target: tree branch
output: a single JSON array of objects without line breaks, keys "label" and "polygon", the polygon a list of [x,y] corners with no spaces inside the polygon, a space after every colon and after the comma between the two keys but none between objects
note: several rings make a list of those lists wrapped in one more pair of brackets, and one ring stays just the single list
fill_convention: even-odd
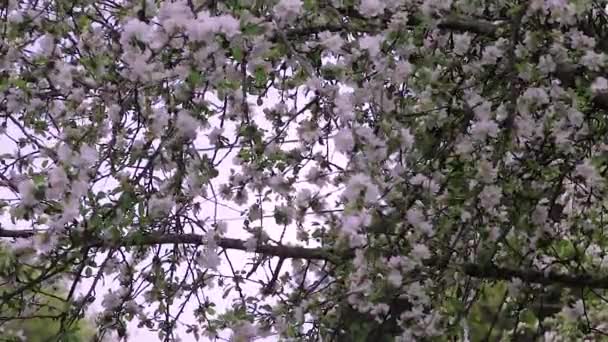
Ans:
[{"label": "tree branch", "polygon": [[467,18],[459,16],[451,16],[439,21],[437,27],[441,29],[456,31],[469,32],[474,33],[485,36],[494,36],[498,30],[499,25],[493,23],[489,21],[485,20],[471,18]]},{"label": "tree branch", "polygon": [[[89,241],[88,247],[98,248],[109,247],[123,247],[144,246],[170,244],[183,244],[200,245],[206,243],[204,235],[194,234],[150,234],[146,235],[129,236],[121,238],[120,241],[112,241],[96,239]],[[275,245],[261,244],[255,247],[254,252],[262,254],[284,258],[290,258],[316,260],[331,260],[331,255],[326,249],[318,248],[309,248],[297,246]],[[245,240],[231,238],[219,238],[216,242],[220,248],[245,251],[249,250]],[[30,238],[37,234],[45,232],[35,232],[32,230],[10,230],[0,229],[0,238]]]},{"label": "tree branch", "polygon": [[[588,274],[573,275],[556,272],[543,272],[535,270],[523,270],[497,266],[491,264],[483,265],[472,263],[457,265],[458,270],[465,275],[476,278],[499,280],[510,280],[518,278],[525,282],[545,285],[558,284],[572,288],[589,288],[608,289],[608,277],[595,277]],[[323,260],[335,263],[339,260],[348,260],[355,256],[353,252],[347,252],[347,255],[336,255],[324,248],[310,248],[298,246],[282,246],[262,244],[256,246],[253,252],[284,259],[289,258],[313,260]],[[148,235],[122,238],[119,243],[108,241],[94,240],[87,246],[100,248],[105,247],[122,247],[145,246],[167,244],[185,244],[200,245],[205,243],[205,236],[196,234],[164,234],[162,235]],[[246,241],[232,238],[221,238],[216,241],[218,246],[225,249],[247,251]],[[31,238],[37,233],[30,230],[8,230],[0,229],[0,238]],[[438,260],[432,259],[424,263],[429,267],[437,266]]]},{"label": "tree branch", "polygon": [[543,272],[535,270],[520,270],[490,265],[483,265],[468,263],[462,266],[463,273],[471,277],[488,279],[505,280],[511,280],[517,278],[521,279],[523,282],[540,284],[544,285],[559,284],[572,288],[589,288],[608,289],[608,277],[595,277],[588,274],[572,275],[555,272]]}]

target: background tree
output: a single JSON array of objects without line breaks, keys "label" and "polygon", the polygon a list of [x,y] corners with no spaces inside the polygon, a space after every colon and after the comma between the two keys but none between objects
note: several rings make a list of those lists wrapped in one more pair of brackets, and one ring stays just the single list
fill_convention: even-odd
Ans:
[{"label": "background tree", "polygon": [[[594,0],[451,0],[278,0],[182,1],[122,0],[11,0],[0,3],[0,112],[2,151],[0,172],[4,213],[0,237],[26,239],[37,253],[29,263],[24,255],[7,259],[4,269],[32,268],[26,279],[15,279],[0,297],[0,308],[24,318],[29,298],[44,296],[45,287],[67,277],[70,281],[58,303],[54,340],[66,340],[87,309],[99,303],[104,310],[96,319],[98,339],[111,330],[121,337],[128,336],[131,321],[168,342],[184,335],[214,340],[227,335],[237,342],[265,336],[294,340],[367,341],[536,340],[602,340],[606,332],[606,253],[605,214],[608,89],[606,70],[606,2]],[[33,308],[41,316],[47,305]]]}]

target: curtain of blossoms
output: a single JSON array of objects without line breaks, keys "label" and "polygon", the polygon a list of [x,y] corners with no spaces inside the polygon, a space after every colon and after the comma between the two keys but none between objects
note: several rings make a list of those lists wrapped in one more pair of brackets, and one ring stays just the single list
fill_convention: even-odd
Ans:
[{"label": "curtain of blossoms", "polygon": [[[97,319],[99,337],[109,330],[124,336],[130,319],[168,341],[189,334],[213,339],[225,330],[238,341],[266,335],[303,340],[351,340],[384,334],[404,341],[467,338],[481,319],[489,324],[481,337],[490,338],[499,324],[503,338],[569,336],[576,339],[606,332],[606,237],[603,218],[606,193],[608,81],[605,77],[608,28],[604,2],[587,0],[440,0],[279,0],[179,1],[7,0],[0,2],[0,134],[2,141],[0,176],[3,217],[0,235],[13,252],[0,264],[0,313],[15,313],[0,318],[0,323],[36,316],[46,306],[44,286],[68,279],[67,290],[53,314],[60,324],[58,340],[96,300],[105,308]],[[203,207],[208,204],[240,207],[246,222],[237,224],[245,236],[232,237],[228,224]],[[237,293],[230,305],[219,308],[205,290]],[[242,271],[233,269],[228,253],[236,249],[251,261]],[[121,286],[101,292],[99,284],[107,277]],[[497,297],[486,315],[478,305],[491,295]],[[544,299],[552,296],[553,314],[543,313]],[[294,239],[268,231],[268,221]],[[196,320],[187,324],[181,320],[188,309]],[[254,279],[263,268],[269,276]]]}]

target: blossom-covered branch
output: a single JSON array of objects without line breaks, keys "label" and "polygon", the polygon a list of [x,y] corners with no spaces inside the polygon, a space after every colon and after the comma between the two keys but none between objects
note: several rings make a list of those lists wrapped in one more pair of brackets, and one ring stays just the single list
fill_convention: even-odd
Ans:
[{"label": "blossom-covered branch", "polygon": [[[468,276],[483,279],[495,279],[508,280],[519,279],[525,282],[547,285],[556,284],[574,288],[596,288],[601,289],[608,288],[608,276],[602,277],[596,277],[589,274],[571,275],[552,271],[546,272],[534,270],[522,270],[488,264],[465,263],[461,265],[448,265],[448,267],[455,267]],[[219,248],[253,252],[272,257],[314,260],[324,260],[330,262],[351,258],[355,255],[349,252],[344,255],[337,254],[324,248],[311,248],[296,246],[280,246],[265,244],[259,244],[255,246],[248,246],[248,241],[230,238],[218,238],[216,242]],[[198,234],[152,234],[133,237],[125,237],[117,241],[91,241],[86,244],[90,247],[122,247],[147,246],[169,244],[179,244],[202,245],[206,243],[206,237]],[[0,230],[0,238],[31,238],[37,233],[30,230]],[[440,263],[434,259],[424,261],[426,267],[434,267]]]},{"label": "blossom-covered branch", "polygon": [[[331,260],[330,252],[321,248],[308,248],[296,246],[260,244],[251,246],[247,241],[233,238],[217,238],[216,242],[219,248],[254,252],[270,256],[285,258],[293,258],[315,260]],[[196,234],[138,234],[135,236],[126,236],[116,241],[110,240],[88,239],[86,245],[89,247],[106,247],[104,248],[117,247],[148,246],[170,244],[179,244],[202,245],[208,243],[207,239],[204,235]],[[39,232],[35,232],[31,230],[10,230],[0,229],[0,238],[31,238],[36,234],[42,234]]]}]

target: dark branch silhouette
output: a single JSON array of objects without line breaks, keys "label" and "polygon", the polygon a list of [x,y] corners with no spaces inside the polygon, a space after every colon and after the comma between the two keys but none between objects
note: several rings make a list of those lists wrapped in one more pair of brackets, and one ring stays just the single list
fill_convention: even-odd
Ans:
[{"label": "dark branch silhouette", "polygon": [[[468,276],[476,278],[502,280],[520,279],[524,282],[547,285],[552,284],[560,284],[566,287],[575,288],[587,288],[608,289],[608,277],[595,277],[588,274],[567,274],[553,271],[547,272],[529,269],[516,269],[489,264],[464,263],[456,266],[459,271]],[[123,238],[118,241],[105,241],[93,238],[87,246],[92,248],[121,247],[146,246],[168,244],[183,244],[200,245],[205,243],[205,236],[196,234],[151,234]],[[322,260],[334,263],[350,259],[355,256],[351,250],[339,256],[326,248],[312,248],[297,246],[258,244],[252,252],[283,259],[289,258],[293,259]],[[246,241],[232,238],[221,238],[216,241],[219,248],[244,251],[250,250]],[[8,230],[0,229],[0,238],[31,238],[37,233],[30,230]],[[431,268],[440,264],[437,258],[425,261],[424,265]]]}]

